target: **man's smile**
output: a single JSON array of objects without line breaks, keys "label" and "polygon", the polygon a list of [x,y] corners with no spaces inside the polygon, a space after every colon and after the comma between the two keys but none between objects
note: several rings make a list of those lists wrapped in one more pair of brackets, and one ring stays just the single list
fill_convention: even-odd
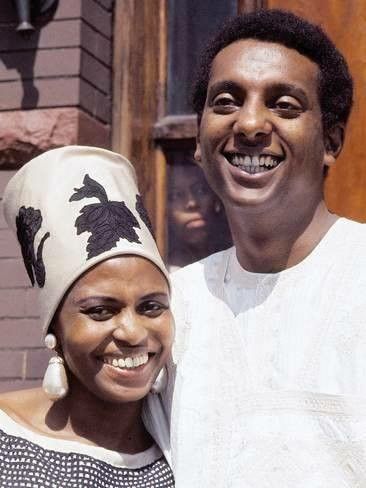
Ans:
[{"label": "man's smile", "polygon": [[249,174],[255,174],[260,173],[267,172],[275,168],[284,160],[284,156],[263,153],[259,154],[250,154],[234,152],[228,153],[223,153],[228,162],[233,166],[237,167],[242,170]]}]

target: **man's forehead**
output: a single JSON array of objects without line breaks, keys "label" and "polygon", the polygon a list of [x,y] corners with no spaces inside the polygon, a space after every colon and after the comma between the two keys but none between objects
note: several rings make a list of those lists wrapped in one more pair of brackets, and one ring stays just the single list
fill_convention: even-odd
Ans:
[{"label": "man's forehead", "polygon": [[228,74],[236,76],[240,76],[240,74],[258,79],[258,78],[269,79],[274,75],[285,78],[291,77],[299,82],[317,81],[317,76],[319,72],[318,65],[311,60],[294,49],[290,48],[278,43],[253,39],[241,39],[227,46],[218,52],[213,61],[210,76],[210,82],[218,79],[225,78]]}]

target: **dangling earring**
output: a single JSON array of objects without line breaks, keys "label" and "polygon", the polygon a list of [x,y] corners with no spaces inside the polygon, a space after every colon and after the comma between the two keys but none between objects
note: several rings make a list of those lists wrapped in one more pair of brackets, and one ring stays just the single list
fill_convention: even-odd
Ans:
[{"label": "dangling earring", "polygon": [[[63,359],[57,354],[49,360],[49,363],[44,376],[42,387],[45,393],[49,399],[56,401],[66,396],[68,392],[68,383]],[[45,336],[45,343],[46,347],[51,350],[55,350],[57,343],[55,335],[50,333]]]},{"label": "dangling earring", "polygon": [[160,371],[151,388],[151,393],[156,394],[160,393],[166,389],[168,382],[168,376],[166,367],[164,366]]}]

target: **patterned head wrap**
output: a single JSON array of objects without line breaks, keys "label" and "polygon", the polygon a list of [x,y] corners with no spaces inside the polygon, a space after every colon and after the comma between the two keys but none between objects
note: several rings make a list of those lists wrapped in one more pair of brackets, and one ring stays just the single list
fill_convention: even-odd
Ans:
[{"label": "patterned head wrap", "polygon": [[7,222],[17,235],[21,248],[26,269],[32,285],[39,287],[40,311],[45,334],[62,298],[74,281],[95,264],[113,256],[130,254],[145,257],[156,265],[169,281],[168,273],[156,247],[149,219],[138,190],[134,168],[126,158],[104,149],[79,146],[69,146],[49,151],[37,157],[21,168],[9,182],[4,193],[4,211]]}]

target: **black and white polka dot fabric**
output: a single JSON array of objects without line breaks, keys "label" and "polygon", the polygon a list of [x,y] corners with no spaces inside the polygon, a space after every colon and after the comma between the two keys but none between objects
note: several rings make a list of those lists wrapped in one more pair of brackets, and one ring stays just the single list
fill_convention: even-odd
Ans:
[{"label": "black and white polka dot fabric", "polygon": [[[79,488],[83,487],[98,488],[149,488],[169,488],[174,487],[174,483],[172,471],[163,456],[159,452],[159,457],[149,464],[136,468],[116,466],[101,459],[97,459],[83,453],[75,452],[61,452],[44,448],[24,438],[8,434],[0,429],[0,488],[19,488],[23,487],[38,488]],[[131,459],[136,459],[136,455],[125,455]]]}]

